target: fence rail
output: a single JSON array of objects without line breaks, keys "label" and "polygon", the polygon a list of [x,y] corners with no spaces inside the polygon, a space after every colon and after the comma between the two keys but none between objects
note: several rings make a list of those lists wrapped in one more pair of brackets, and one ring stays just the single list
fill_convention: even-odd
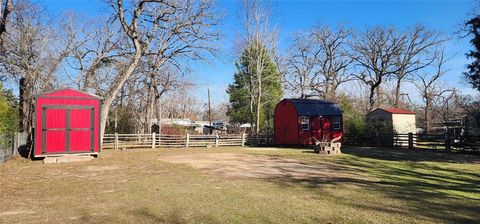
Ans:
[{"label": "fence rail", "polygon": [[117,133],[113,134],[105,134],[102,145],[102,149],[112,149],[135,148],[145,148],[168,147],[195,147],[240,146],[244,146],[246,143],[248,138],[245,134],[233,135],[192,135],[188,134],[184,135],[159,135],[154,133],[152,134],[120,134]]},{"label": "fence rail", "polygon": [[460,136],[455,137],[448,134],[443,135],[435,134],[416,134],[410,133],[408,134],[381,134],[365,136],[360,136],[344,135],[343,142],[344,145],[353,146],[387,147],[399,148],[416,149],[441,150],[446,151],[480,151],[480,136]]}]

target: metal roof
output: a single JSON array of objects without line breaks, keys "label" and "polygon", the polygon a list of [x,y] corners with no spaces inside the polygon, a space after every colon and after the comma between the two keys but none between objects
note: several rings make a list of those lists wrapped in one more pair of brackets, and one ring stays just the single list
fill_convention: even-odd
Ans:
[{"label": "metal roof", "polygon": [[296,109],[299,116],[341,116],[342,112],[339,106],[336,104],[332,102],[326,100],[318,99],[285,99],[293,103]]}]

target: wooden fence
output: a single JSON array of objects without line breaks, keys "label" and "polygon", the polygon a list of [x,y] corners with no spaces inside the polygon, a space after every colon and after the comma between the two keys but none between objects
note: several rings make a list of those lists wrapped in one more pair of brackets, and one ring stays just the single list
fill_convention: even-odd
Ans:
[{"label": "wooden fence", "polygon": [[[229,146],[243,146],[247,145],[268,146],[274,146],[274,135],[259,135],[257,138],[243,134],[213,135],[159,135],[154,133],[152,134],[106,134],[104,137],[102,147],[104,149],[145,148],[170,147],[206,147]],[[440,150],[443,151],[480,151],[480,136],[469,136],[453,137],[448,135],[428,134],[410,134],[384,134],[361,136],[344,135],[342,143],[345,146],[389,147],[393,148],[410,149]]]},{"label": "wooden fence", "polygon": [[456,137],[445,134],[416,134],[410,133],[408,134],[381,134],[365,136],[360,136],[344,135],[343,145],[352,146],[386,147],[413,149],[426,149],[431,150],[454,151],[480,151],[480,137],[476,136],[462,136]]},{"label": "wooden fence", "polygon": [[227,135],[192,135],[188,134],[184,135],[159,135],[154,133],[152,134],[120,134],[117,133],[113,134],[105,134],[102,145],[102,149],[113,149],[136,148],[146,148],[169,147],[207,147],[230,146],[244,146],[246,143],[248,138],[245,134]]}]

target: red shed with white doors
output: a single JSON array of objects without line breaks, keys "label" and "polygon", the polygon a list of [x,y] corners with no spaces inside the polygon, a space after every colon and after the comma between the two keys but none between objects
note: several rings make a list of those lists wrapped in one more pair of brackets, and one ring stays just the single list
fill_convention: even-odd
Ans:
[{"label": "red shed with white doors", "polygon": [[97,155],[100,150],[100,128],[99,124],[100,116],[100,97],[95,95],[69,88],[66,88],[45,93],[35,96],[35,118],[34,141],[34,157],[38,157],[55,156],[65,154],[78,154]]},{"label": "red shed with white doors", "polygon": [[315,99],[284,99],[276,105],[274,116],[274,125],[275,143],[281,145],[311,145],[315,144],[313,137],[319,140],[330,141],[338,137],[342,138],[343,132],[343,125],[342,112],[337,104],[325,100]]}]

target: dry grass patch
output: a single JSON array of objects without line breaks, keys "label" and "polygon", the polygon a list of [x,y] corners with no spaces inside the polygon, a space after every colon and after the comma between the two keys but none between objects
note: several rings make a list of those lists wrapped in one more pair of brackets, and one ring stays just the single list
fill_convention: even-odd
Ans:
[{"label": "dry grass patch", "polygon": [[39,161],[13,160],[0,165],[0,223],[224,223],[228,222],[239,223],[480,223],[478,215],[480,209],[479,170],[478,157],[468,156],[429,154],[372,149],[344,149],[345,155],[324,157],[301,150],[290,150],[286,149],[272,150],[232,148],[215,148],[211,149],[172,149],[113,151],[104,151],[99,159],[85,162],[54,164],[43,164]]}]

